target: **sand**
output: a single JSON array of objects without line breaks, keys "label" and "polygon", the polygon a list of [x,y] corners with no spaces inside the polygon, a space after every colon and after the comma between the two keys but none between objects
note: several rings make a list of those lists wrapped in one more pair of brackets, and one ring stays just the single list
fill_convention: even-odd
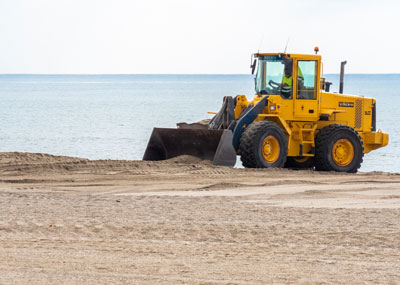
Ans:
[{"label": "sand", "polygon": [[269,169],[237,169],[213,166],[208,162],[187,156],[159,162],[96,160],[28,153],[0,153],[0,284],[258,284],[400,284],[400,175],[380,172],[348,174]]}]

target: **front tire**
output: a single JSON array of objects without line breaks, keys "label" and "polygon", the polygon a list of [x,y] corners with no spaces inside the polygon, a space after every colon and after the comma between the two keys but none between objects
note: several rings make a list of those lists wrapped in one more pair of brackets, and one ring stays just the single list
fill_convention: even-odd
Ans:
[{"label": "front tire", "polygon": [[286,137],[283,131],[276,123],[268,121],[261,121],[250,124],[243,133],[240,139],[239,147],[241,155],[241,160],[244,167],[249,168],[260,168],[279,167],[283,167],[286,161],[287,155],[287,150],[288,146]]},{"label": "front tire", "polygon": [[315,164],[316,170],[323,171],[331,171],[355,173],[360,167],[363,160],[363,146],[361,138],[355,130],[349,126],[334,124],[326,127],[320,130],[316,137],[316,147]]}]

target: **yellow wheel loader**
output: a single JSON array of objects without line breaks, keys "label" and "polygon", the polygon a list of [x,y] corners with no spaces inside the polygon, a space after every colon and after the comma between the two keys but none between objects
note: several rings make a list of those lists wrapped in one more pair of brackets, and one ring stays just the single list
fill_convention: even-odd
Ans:
[{"label": "yellow wheel loader", "polygon": [[154,128],[144,155],[143,160],[162,160],[185,154],[210,160],[217,165],[234,166],[236,161],[236,156],[240,155],[243,166],[250,168],[285,167],[294,168],[314,168],[320,171],[357,172],[362,163],[364,154],[387,145],[389,140],[388,134],[376,129],[376,99],[343,94],[344,61],[341,65],[339,93],[330,92],[331,83],[323,79],[321,58],[316,47],[314,55],[282,53],[257,53],[252,56],[252,73],[257,69],[255,80],[255,95],[250,101],[243,95],[224,97],[221,109],[207,124],[179,124],[177,129]]}]

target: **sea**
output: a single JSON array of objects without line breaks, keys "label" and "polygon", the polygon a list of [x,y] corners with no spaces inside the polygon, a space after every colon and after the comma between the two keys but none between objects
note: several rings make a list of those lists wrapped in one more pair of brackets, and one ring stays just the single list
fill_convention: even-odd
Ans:
[{"label": "sea", "polygon": [[[141,160],[153,127],[165,127],[174,128],[178,122],[193,122],[212,117],[208,112],[217,112],[221,106],[223,97],[244,94],[249,98],[254,97],[254,75],[30,75],[0,75],[0,152],[30,152],[98,159]],[[366,154],[360,172],[379,171],[400,173],[400,74],[346,74],[344,82],[344,93],[377,98],[377,127],[390,134],[390,141],[388,146]],[[331,91],[338,92],[339,74],[327,74],[326,79],[332,82]],[[241,168],[240,161],[236,166]]]}]

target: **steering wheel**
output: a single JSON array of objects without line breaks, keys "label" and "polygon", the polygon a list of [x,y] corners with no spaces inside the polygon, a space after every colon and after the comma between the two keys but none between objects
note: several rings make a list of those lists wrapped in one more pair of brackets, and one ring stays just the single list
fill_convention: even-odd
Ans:
[{"label": "steering wheel", "polygon": [[277,88],[281,87],[281,84],[275,82],[271,80],[269,80],[268,85],[269,85],[273,88]]},{"label": "steering wheel", "polygon": [[281,84],[275,82],[271,80],[268,83],[268,85],[272,88],[271,92],[272,90],[271,94],[280,94],[281,92]]}]

